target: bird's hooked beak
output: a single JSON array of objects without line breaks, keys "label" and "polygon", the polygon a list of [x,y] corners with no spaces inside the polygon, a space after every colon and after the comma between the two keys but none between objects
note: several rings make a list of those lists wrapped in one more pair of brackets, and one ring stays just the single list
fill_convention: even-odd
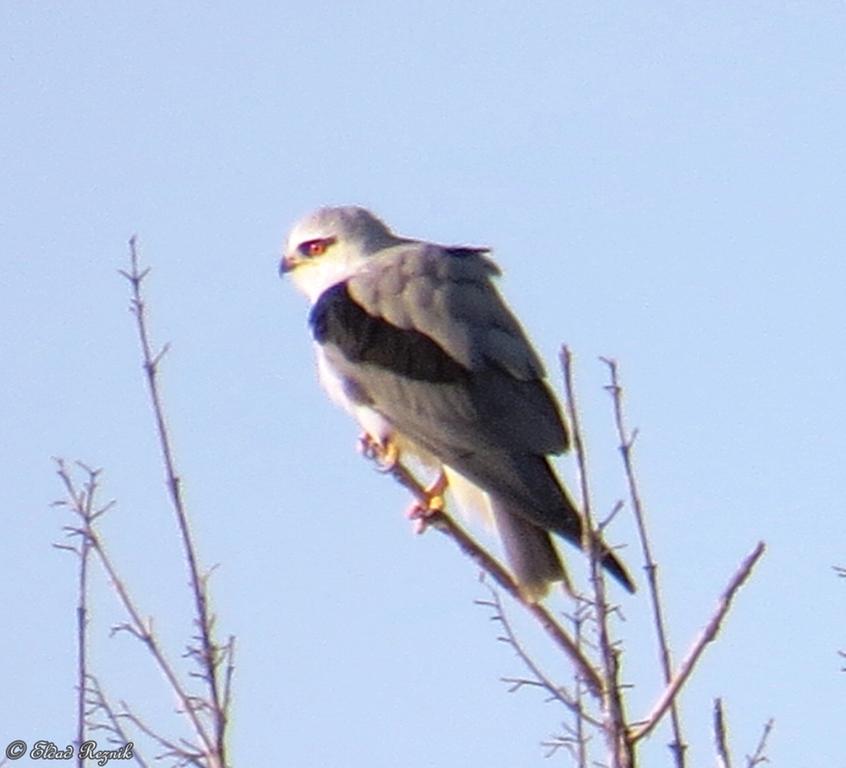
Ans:
[{"label": "bird's hooked beak", "polygon": [[284,277],[285,274],[291,272],[298,266],[301,261],[301,259],[296,252],[285,254],[280,261],[279,270],[280,277]]}]

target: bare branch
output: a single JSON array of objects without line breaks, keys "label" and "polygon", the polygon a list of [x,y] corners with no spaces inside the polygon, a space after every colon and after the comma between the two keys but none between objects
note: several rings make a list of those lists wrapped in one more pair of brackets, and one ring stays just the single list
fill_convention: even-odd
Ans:
[{"label": "bare branch", "polygon": [[[180,532],[195,604],[195,620],[199,633],[199,659],[202,676],[208,684],[208,696],[214,721],[214,749],[210,751],[217,755],[221,766],[225,766],[225,736],[228,716],[223,704],[228,695],[222,691],[218,677],[221,652],[213,637],[213,618],[209,610],[205,580],[200,569],[181,488],[181,482],[177,472],[172,444],[164,413],[164,408],[158,384],[158,366],[170,346],[166,343],[159,352],[154,354],[147,324],[144,298],[142,294],[142,285],[150,268],[140,269],[137,241],[134,235],[130,240],[130,270],[120,272],[129,281],[131,289],[130,308],[135,316],[148,388],[156,425],[168,489]],[[227,671],[226,676],[231,678],[231,671]]]},{"label": "bare branch", "polygon": [[614,768],[628,768],[634,765],[634,757],[628,736],[620,678],[619,652],[611,638],[609,619],[610,612],[601,565],[601,552],[600,531],[594,526],[588,475],[586,453],[581,433],[573,376],[573,360],[571,350],[565,345],[560,350],[560,361],[564,377],[565,396],[573,447],[579,472],[583,518],[583,549],[589,554],[590,568],[599,641],[599,648],[603,671],[603,702],[607,720],[604,729],[611,753]]},{"label": "bare branch", "polygon": [[[124,730],[120,722],[121,714],[117,713],[112,705],[108,700],[97,678],[89,674],[86,703],[88,707],[86,714],[91,724],[91,730],[104,730],[111,734],[110,741],[115,744],[121,745],[128,744],[131,740],[128,733]],[[133,749],[133,759],[142,768],[148,768],[148,764],[139,753],[137,749]],[[98,723],[92,719],[99,711],[106,719],[106,723]]]},{"label": "bare branch", "polygon": [[126,719],[130,722],[140,731],[159,744],[165,751],[155,756],[157,761],[166,758],[175,759],[174,768],[181,768],[188,765],[198,768],[208,768],[203,759],[212,757],[193,745],[183,740],[177,743],[162,736],[151,728],[139,717],[133,713],[125,701],[120,701],[122,712],[117,716]]},{"label": "bare branch", "polygon": [[[73,535],[80,535],[88,552],[93,552],[109,578],[113,589],[130,620],[114,628],[112,632],[127,631],[145,644],[179,700],[195,731],[209,754],[214,754],[214,743],[191,703],[191,697],[184,688],[153,633],[151,621],[145,622],[92,524],[90,512],[93,508],[93,499],[97,488],[96,481],[98,472],[80,464],[89,475],[89,480],[83,489],[78,489],[63,463],[59,463],[59,475],[65,485],[73,512],[77,515],[81,522],[78,528],[68,527]],[[85,672],[86,677],[82,678],[83,712],[86,682],[91,677]],[[81,641],[86,641],[83,634]]]},{"label": "bare branch", "polygon": [[588,764],[586,758],[585,749],[585,745],[580,742],[578,735],[568,736],[555,735],[540,744],[547,749],[543,757],[549,758],[553,756],[560,750],[565,750],[573,759],[580,768],[586,768]]},{"label": "bare branch", "polygon": [[[658,581],[658,566],[652,554],[646,523],[645,513],[636,479],[632,455],[633,446],[637,436],[637,429],[629,433],[625,423],[623,403],[623,391],[619,381],[617,362],[609,358],[602,357],[601,359],[608,367],[611,381],[605,388],[612,396],[616,429],[633,512],[643,555],[660,658],[665,684],[669,684],[672,678],[672,664]],[[674,756],[677,768],[684,768],[686,747],[682,734],[681,722],[676,701],[672,699],[670,706],[673,740],[669,746]]]},{"label": "bare branch", "polygon": [[79,748],[86,739],[86,692],[88,675],[87,640],[88,610],[87,606],[89,557],[91,545],[89,537],[83,532],[92,524],[93,520],[111,506],[111,503],[97,512],[94,508],[94,500],[98,487],[97,483],[99,471],[86,467],[87,478],[83,488],[78,491],[62,458],[56,458],[57,472],[64,486],[69,499],[65,501],[82,520],[82,529],[65,526],[73,534],[80,533],[81,545],[77,548],[72,546],[55,544],[56,548],[72,550],[79,558],[78,580],[77,627],[77,734],[76,740],[78,768],[84,768],[85,759],[81,754]]},{"label": "bare branch", "polygon": [[[575,701],[576,711],[572,731],[574,743],[572,748],[579,768],[585,768],[589,765],[588,750],[589,738],[585,729],[584,706],[584,687],[580,679],[575,679]],[[583,651],[585,644],[590,644],[585,636],[585,625],[593,616],[591,603],[578,596],[574,597],[575,610],[569,618],[573,626],[574,637],[578,648]]]},{"label": "bare branch", "polygon": [[[426,523],[451,539],[467,557],[472,560],[499,585],[530,612],[549,636],[567,655],[577,668],[578,675],[584,679],[594,695],[599,696],[602,689],[602,683],[594,669],[567,632],[541,604],[530,602],[524,598],[510,573],[489,553],[478,544],[445,512],[432,509],[426,519]],[[426,504],[428,500],[425,489],[399,460],[386,465],[380,447],[375,444],[365,457],[382,463],[380,468],[406,489],[422,504]]]},{"label": "bare branch", "polygon": [[728,746],[727,733],[722,701],[719,697],[714,700],[714,732],[718,763],[718,768],[731,768],[731,761]]},{"label": "bare branch", "polygon": [[764,727],[763,731],[755,751],[752,755],[747,756],[746,768],[754,768],[758,765],[769,761],[765,754],[766,747],[768,739],[774,727],[774,721],[771,717],[767,722]]},{"label": "bare branch", "polygon": [[511,646],[521,661],[529,671],[534,679],[511,678],[503,678],[503,681],[510,684],[509,692],[513,692],[524,686],[536,686],[546,691],[549,695],[548,701],[557,701],[580,718],[597,727],[602,727],[601,722],[587,714],[574,697],[570,695],[564,687],[556,685],[540,668],[531,658],[518,639],[505,613],[503,605],[498,593],[492,586],[486,585],[491,595],[490,601],[477,600],[476,604],[492,608],[492,619],[498,622],[502,627],[505,634],[499,638]]},{"label": "bare branch", "polygon": [[765,551],[765,545],[762,540],[744,560],[720,597],[717,608],[708,623],[694,643],[671,681],[667,686],[644,723],[631,733],[631,741],[635,742],[647,736],[655,727],[667,711],[675,697],[686,682],[700,658],[707,644],[714,640],[737,592],[749,576],[752,570]]}]

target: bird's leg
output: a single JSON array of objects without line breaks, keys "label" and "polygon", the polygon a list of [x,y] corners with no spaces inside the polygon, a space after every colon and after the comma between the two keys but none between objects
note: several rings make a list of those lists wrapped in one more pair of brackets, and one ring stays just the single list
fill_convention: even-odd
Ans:
[{"label": "bird's leg", "polygon": [[385,472],[389,472],[395,467],[399,460],[400,456],[400,452],[397,446],[389,437],[381,438],[376,437],[364,431],[359,437],[358,442],[359,451],[366,457],[377,462],[379,471]]},{"label": "bird's leg", "polygon": [[[430,485],[420,490],[422,498],[415,499],[406,512],[407,517],[415,522],[415,531],[420,534],[425,530],[431,517],[445,509],[444,493],[448,485],[448,479],[442,468],[436,478]],[[389,436],[377,437],[366,431],[359,436],[358,447],[363,456],[377,462],[379,472],[391,473],[400,461],[400,451],[395,441]]]},{"label": "bird's leg", "polygon": [[428,525],[428,520],[435,514],[443,511],[445,506],[444,494],[448,484],[448,479],[443,470],[439,470],[438,475],[433,483],[424,489],[424,499],[416,499],[410,506],[406,514],[409,519],[415,521],[415,533],[423,533]]},{"label": "bird's leg", "polygon": [[378,443],[375,438],[366,432],[362,432],[359,436],[357,446],[358,450],[365,458],[372,459],[376,459],[376,450]]}]

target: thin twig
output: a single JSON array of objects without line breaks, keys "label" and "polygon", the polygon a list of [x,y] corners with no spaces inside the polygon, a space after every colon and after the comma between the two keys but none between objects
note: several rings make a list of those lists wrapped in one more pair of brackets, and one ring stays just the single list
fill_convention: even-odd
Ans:
[{"label": "thin twig", "polygon": [[230,635],[226,645],[222,648],[223,656],[226,660],[226,664],[223,683],[223,699],[222,703],[224,712],[228,713],[230,709],[232,694],[232,684],[235,668],[234,657],[235,659],[235,637]]},{"label": "thin twig", "polygon": [[[577,764],[580,768],[588,768],[588,738],[585,731],[584,706],[584,688],[581,680],[575,679],[575,703],[576,707],[575,718],[573,726]],[[589,617],[591,607],[589,602],[578,596],[574,596],[575,611],[571,619],[573,625],[574,637],[578,648],[582,651],[585,640],[585,623]]]},{"label": "thin twig", "polygon": [[[595,696],[599,696],[602,689],[602,683],[595,670],[578,648],[567,632],[542,605],[526,600],[509,572],[489,553],[478,544],[444,511],[430,510],[426,518],[426,523],[452,540],[466,556],[472,560],[500,586],[529,611],[549,636],[566,654],[576,666],[578,675],[584,679]],[[426,491],[401,461],[395,461],[386,466],[382,465],[382,470],[410,492],[422,505],[428,502]],[[378,445],[374,445],[364,456],[378,462],[384,462],[384,458]]]},{"label": "thin twig", "polygon": [[130,271],[120,271],[130,283],[132,296],[130,308],[134,315],[143,358],[143,365],[154,415],[172,505],[176,516],[188,567],[196,614],[195,619],[199,633],[201,668],[209,689],[209,699],[214,721],[214,753],[219,760],[220,768],[226,765],[225,748],[225,734],[227,723],[227,713],[223,701],[228,697],[220,689],[218,674],[220,662],[220,650],[212,635],[213,618],[209,609],[205,582],[200,570],[175,462],[171,439],[166,423],[163,404],[158,383],[158,366],[167,350],[167,345],[158,353],[154,353],[147,325],[144,299],[142,293],[142,284],[150,268],[140,269],[136,237],[130,238]]},{"label": "thin twig", "polygon": [[[84,768],[85,759],[81,756],[79,748],[85,740],[85,683],[87,676],[87,642],[86,633],[88,620],[87,603],[87,588],[90,543],[87,537],[82,537],[79,564],[77,620],[78,693],[77,700],[77,746],[78,756],[77,763],[80,768]],[[86,489],[86,517],[90,520],[91,504],[94,484],[96,480],[93,472],[89,477],[89,482]]]},{"label": "thin twig", "polygon": [[597,727],[602,727],[601,722],[587,714],[574,697],[569,694],[564,688],[555,684],[540,668],[532,659],[517,637],[506,615],[498,592],[490,585],[486,585],[491,595],[490,600],[477,600],[476,604],[493,609],[492,619],[501,625],[505,634],[498,638],[512,647],[521,661],[534,678],[533,680],[520,678],[502,678],[511,685],[508,691],[513,692],[526,685],[533,685],[544,689],[549,695],[549,700],[557,701],[562,704],[570,711],[576,714],[580,721],[585,721]]},{"label": "thin twig", "polygon": [[[128,734],[123,728],[120,722],[121,714],[116,712],[114,708],[107,698],[97,678],[90,674],[88,679],[87,698],[88,709],[86,714],[89,720],[98,712],[102,712],[108,722],[98,724],[94,722],[91,726],[91,730],[104,730],[112,734],[110,742],[120,745],[125,745],[131,741]],[[135,747],[134,742],[132,757],[141,768],[148,768],[148,764]]]},{"label": "thin twig", "polygon": [[718,763],[718,768],[731,768],[731,761],[728,746],[727,732],[722,702],[721,698],[716,698],[714,702],[714,732]]},{"label": "thin twig", "polygon": [[[206,752],[210,757],[215,755],[214,741],[208,733],[191,702],[192,697],[187,693],[153,633],[150,623],[145,623],[128,590],[107,552],[97,532],[92,526],[90,516],[86,518],[85,494],[77,490],[73,481],[62,463],[58,472],[68,491],[72,509],[81,521],[80,526],[65,526],[70,535],[81,537],[89,542],[90,551],[94,553],[110,580],[114,591],[130,620],[116,629],[125,629],[145,644],[180,702]],[[90,486],[91,505],[97,488],[96,482]]]},{"label": "thin twig", "polygon": [[[641,500],[632,458],[632,449],[637,436],[637,429],[630,434],[625,423],[623,404],[623,391],[619,380],[617,363],[613,359],[602,357],[601,360],[609,367],[610,383],[606,388],[612,396],[616,429],[633,512],[644,559],[654,623],[665,685],[672,680],[672,664],[658,581],[658,567],[652,553],[646,525],[645,511]],[[670,706],[670,711],[673,735],[673,742],[669,745],[674,757],[677,768],[684,768],[685,762],[686,745],[682,735],[682,728],[677,704],[674,698]]]},{"label": "thin twig", "polygon": [[157,755],[155,759],[174,758],[178,761],[174,764],[174,768],[191,765],[197,768],[207,768],[204,758],[211,757],[183,740],[178,744],[162,736],[151,728],[139,717],[133,713],[125,701],[120,701],[122,711],[119,716],[128,720],[138,729],[160,745],[166,751]]},{"label": "thin twig", "polygon": [[[78,579],[77,630],[77,734],[76,742],[77,764],[79,768],[84,768],[85,759],[81,752],[80,747],[86,739],[86,681],[88,677],[87,653],[88,649],[87,633],[88,615],[87,605],[89,556],[91,544],[87,536],[82,536],[79,548],[70,547],[78,555],[79,561]],[[63,483],[74,510],[82,519],[85,527],[90,526],[94,517],[93,502],[97,488],[97,480],[100,470],[92,469],[80,463],[78,465],[87,472],[87,479],[82,490],[76,490],[65,464],[61,458],[56,458],[57,472]],[[69,548],[63,545],[57,545],[61,548]]]},{"label": "thin twig", "polygon": [[634,764],[634,755],[627,737],[628,733],[620,682],[619,654],[611,638],[609,619],[610,612],[601,565],[600,535],[594,526],[587,466],[587,456],[581,433],[573,376],[573,360],[571,351],[565,344],[560,351],[560,361],[564,377],[565,397],[574,451],[579,471],[583,521],[583,547],[589,555],[590,568],[600,652],[603,670],[603,702],[606,715],[605,732],[610,749],[614,768],[628,768]]},{"label": "thin twig", "polygon": [[659,722],[689,677],[708,643],[714,640],[737,592],[749,576],[752,570],[765,551],[765,545],[762,540],[744,560],[720,597],[716,611],[691,647],[672,680],[666,687],[643,724],[634,730],[630,737],[633,743],[647,736]]},{"label": "thin twig", "polygon": [[769,758],[765,756],[765,751],[768,739],[773,729],[774,721],[771,717],[767,722],[764,727],[761,737],[755,751],[752,755],[747,756],[746,768],[752,768],[765,762],[769,762]]},{"label": "thin twig", "polygon": [[[552,757],[559,749],[565,749],[576,762],[577,768],[588,768],[588,764],[586,757],[586,745],[583,747],[578,744],[579,736],[571,729],[565,725],[565,730],[570,732],[574,735],[553,735],[547,740],[540,743],[547,750],[543,756],[547,758]],[[585,741],[590,740],[586,737]]]}]

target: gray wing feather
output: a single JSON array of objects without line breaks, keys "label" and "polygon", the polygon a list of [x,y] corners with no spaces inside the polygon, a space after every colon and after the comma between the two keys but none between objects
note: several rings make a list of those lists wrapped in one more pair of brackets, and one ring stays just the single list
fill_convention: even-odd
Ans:
[{"label": "gray wing feather", "polygon": [[370,315],[379,316],[398,327],[423,332],[472,373],[467,382],[451,385],[438,385],[410,380],[378,366],[351,365],[338,353],[332,363],[368,393],[375,406],[402,432],[421,439],[438,456],[448,447],[451,453],[467,453],[480,450],[525,451],[539,455],[561,452],[567,448],[567,434],[553,396],[543,380],[543,367],[522,329],[490,280],[499,271],[492,261],[479,253],[452,258],[435,246],[423,244],[398,245],[375,256],[367,269],[348,280],[349,293]]},{"label": "gray wing feather", "polygon": [[541,379],[544,375],[543,365],[529,343],[519,323],[506,306],[491,280],[500,271],[492,261],[480,253],[451,257],[443,249],[429,244],[413,243],[387,249],[374,256],[367,268],[349,280],[350,295],[370,313],[404,329],[415,329],[429,336],[454,358],[471,370],[480,370],[492,362],[521,380]]},{"label": "gray wing feather", "polygon": [[579,536],[579,518],[566,498],[547,461],[547,454],[561,450],[564,431],[550,394],[541,381],[520,381],[501,371],[493,369],[477,373],[464,382],[441,384],[410,379],[376,365],[350,363],[336,347],[328,346],[323,349],[329,363],[372,408],[380,413],[402,434],[406,435],[447,465],[453,467],[484,489],[511,501],[512,505],[521,507],[536,525],[555,530],[576,541]]}]

